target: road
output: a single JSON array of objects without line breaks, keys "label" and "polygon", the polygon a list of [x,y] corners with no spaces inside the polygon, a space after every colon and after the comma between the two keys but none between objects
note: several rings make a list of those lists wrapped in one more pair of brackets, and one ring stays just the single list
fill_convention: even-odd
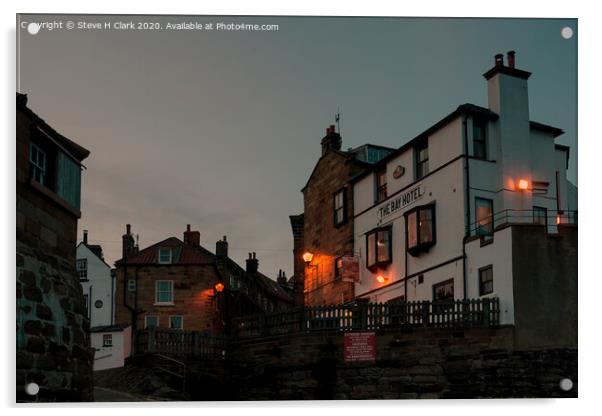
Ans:
[{"label": "road", "polygon": [[94,402],[131,402],[154,401],[144,397],[137,396],[127,393],[113,390],[102,387],[94,387]]}]

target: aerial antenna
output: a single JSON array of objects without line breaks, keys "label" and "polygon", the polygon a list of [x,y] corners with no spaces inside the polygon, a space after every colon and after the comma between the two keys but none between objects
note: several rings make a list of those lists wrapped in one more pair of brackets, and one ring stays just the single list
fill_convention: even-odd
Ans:
[{"label": "aerial antenna", "polygon": [[338,106],[337,108],[337,112],[335,116],[335,121],[337,125],[337,129],[340,136],[340,110]]}]

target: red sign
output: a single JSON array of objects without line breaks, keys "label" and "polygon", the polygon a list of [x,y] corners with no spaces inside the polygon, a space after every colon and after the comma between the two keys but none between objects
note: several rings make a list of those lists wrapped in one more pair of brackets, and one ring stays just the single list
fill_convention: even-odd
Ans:
[{"label": "red sign", "polygon": [[341,260],[342,262],[342,268],[341,275],[342,281],[353,282],[359,282],[359,258],[352,256],[343,256]]},{"label": "red sign", "polygon": [[344,358],[345,362],[371,361],[375,361],[376,357],[376,337],[374,332],[353,332],[344,334]]}]

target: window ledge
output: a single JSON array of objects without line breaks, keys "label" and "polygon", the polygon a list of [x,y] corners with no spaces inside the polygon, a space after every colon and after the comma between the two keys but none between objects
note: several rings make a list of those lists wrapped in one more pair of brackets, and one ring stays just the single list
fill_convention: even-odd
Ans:
[{"label": "window ledge", "polygon": [[30,178],[30,184],[34,189],[53,201],[56,204],[67,211],[71,214],[78,218],[81,218],[81,211],[71,205],[60,197],[54,192],[40,184],[36,181]]},{"label": "window ledge", "polygon": [[172,302],[157,302],[153,303],[153,306],[174,306],[176,305]]}]

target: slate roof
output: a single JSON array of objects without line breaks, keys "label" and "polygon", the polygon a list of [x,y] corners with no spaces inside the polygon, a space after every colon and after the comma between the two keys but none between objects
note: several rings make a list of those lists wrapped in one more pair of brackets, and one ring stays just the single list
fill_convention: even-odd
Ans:
[{"label": "slate roof", "polygon": [[[158,265],[158,253],[160,248],[172,248],[172,260],[170,264],[175,265],[184,265],[207,264],[214,262],[214,255],[210,252],[202,247],[194,247],[182,241],[175,237],[170,237],[141,250],[128,258],[127,265]],[[123,262],[123,259],[118,259],[115,264],[120,266]]]}]

